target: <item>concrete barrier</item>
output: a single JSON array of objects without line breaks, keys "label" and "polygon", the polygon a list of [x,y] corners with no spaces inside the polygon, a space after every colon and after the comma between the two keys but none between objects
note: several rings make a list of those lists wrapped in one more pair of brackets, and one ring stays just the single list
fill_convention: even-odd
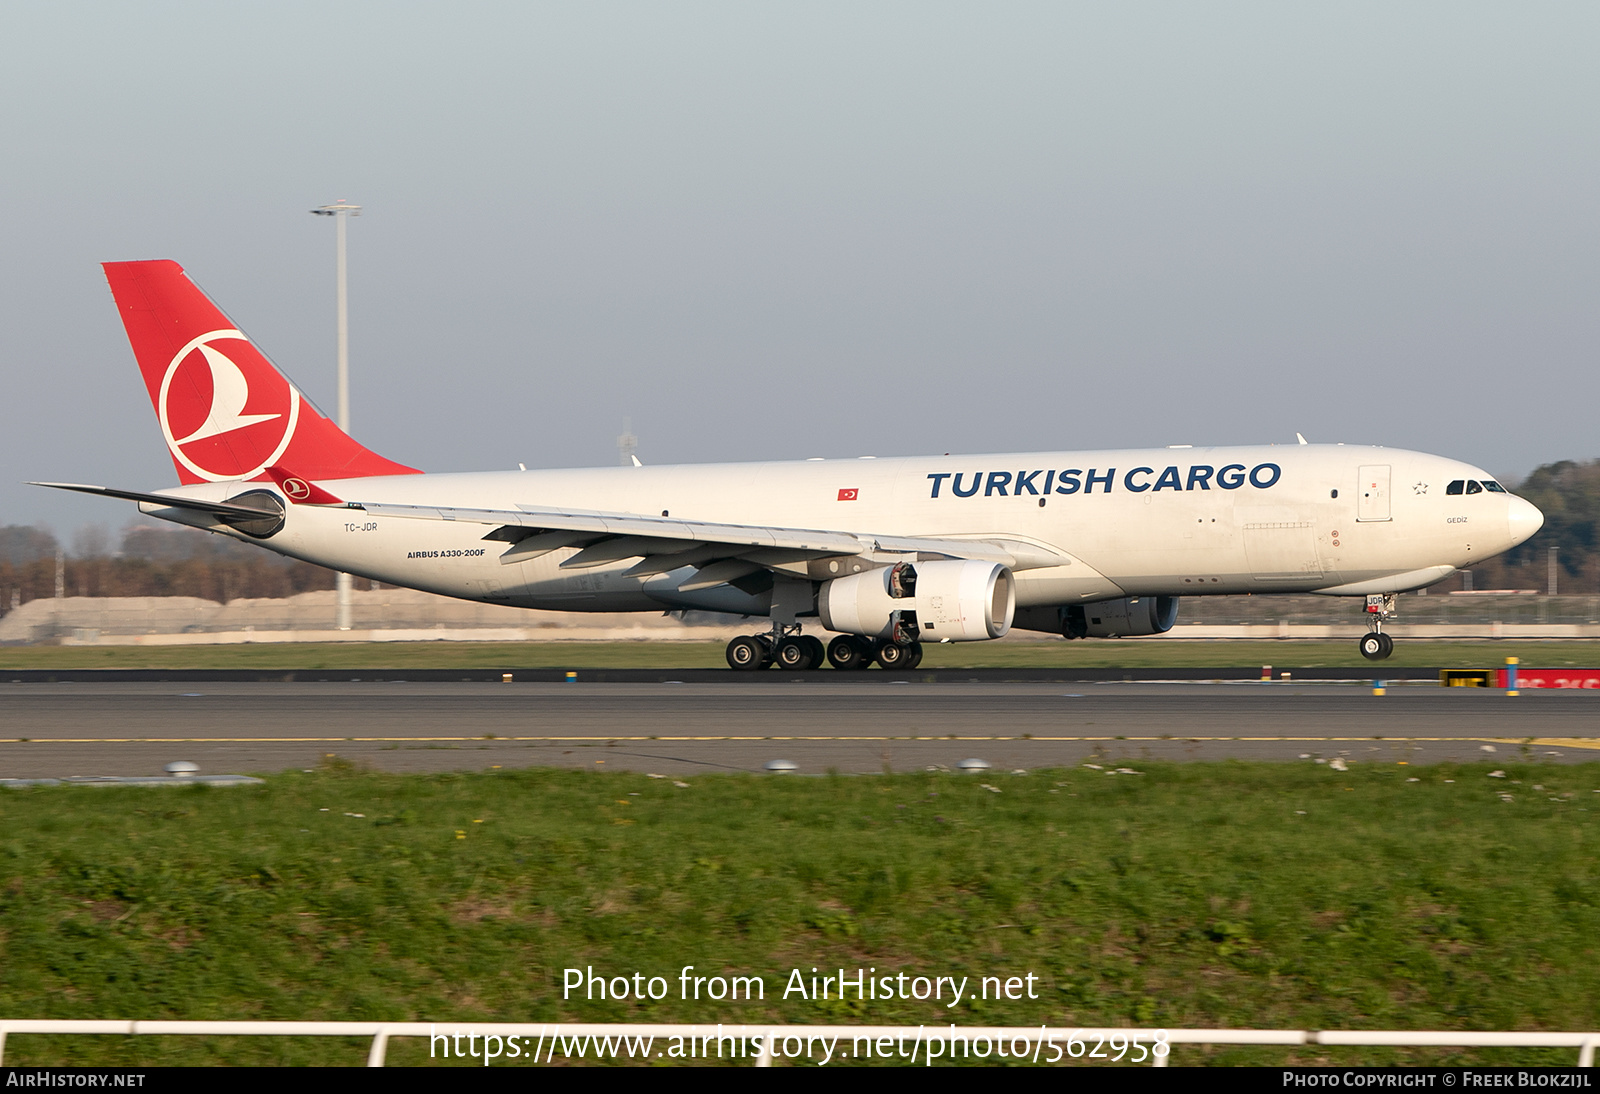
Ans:
[{"label": "concrete barrier", "polygon": [[335,630],[336,594],[332,591],[309,592],[282,599],[237,599],[224,604],[192,597],[69,598],[32,600],[0,618],[0,643],[17,644],[55,643],[65,645],[171,645],[269,642],[384,641],[655,641],[723,639],[764,627],[766,623],[704,613],[561,613],[457,600],[409,589],[354,590],[351,631]]},{"label": "concrete barrier", "polygon": [[[336,593],[322,590],[281,599],[236,599],[225,604],[191,597],[35,599],[0,617],[0,643],[113,646],[307,642],[444,641],[726,641],[736,635],[766,629],[767,620],[701,613],[563,613],[457,600],[407,589],[355,590],[351,630],[335,630]],[[1398,639],[1465,640],[1600,640],[1600,597],[1547,597],[1466,598],[1431,596],[1404,600],[1401,621],[1384,629]],[[1150,640],[1356,640],[1367,628],[1347,601],[1312,596],[1191,598],[1184,601],[1177,627]],[[1039,632],[1013,630],[1005,642],[1061,641]],[[827,635],[814,619],[807,623],[808,634]]]}]

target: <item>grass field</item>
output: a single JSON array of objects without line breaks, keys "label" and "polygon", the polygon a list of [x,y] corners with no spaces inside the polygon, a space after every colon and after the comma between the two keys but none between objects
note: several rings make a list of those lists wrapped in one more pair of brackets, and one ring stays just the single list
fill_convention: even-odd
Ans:
[{"label": "grass field", "polygon": [[[643,775],[537,770],[409,777],[359,773],[336,761],[316,772],[279,774],[257,789],[42,789],[0,792],[0,1014],[11,1017],[682,1021],[1334,1028],[1598,1029],[1600,1018],[1600,765],[1477,767],[1141,764],[1136,775],[1078,769],[976,778],[937,773],[877,777],[652,779]],[[360,1063],[365,1045],[308,1040],[11,1036],[5,1063]],[[782,999],[791,968],[920,975],[1037,976],[1037,999],[947,1009],[933,1002]],[[1175,1062],[1573,1062],[1575,1052],[1534,1050],[1184,1049]],[[561,1000],[562,969],[592,966],[606,975],[662,975],[673,987],[663,1002]],[[765,1001],[678,1001],[678,972],[687,964],[703,975],[761,975]],[[425,1043],[395,1041],[392,1063],[426,1063]]]},{"label": "grass field", "polygon": [[[0,648],[0,669],[159,668],[361,669],[394,668],[726,668],[722,642],[597,642],[495,643],[438,642],[434,643],[313,643],[211,646],[105,647],[32,646]],[[1364,660],[1351,641],[1294,640],[1270,641],[1123,641],[989,642],[926,646],[922,668],[1039,667],[1253,667],[1269,663],[1276,669],[1349,667],[1371,672],[1381,667],[1499,667],[1507,656],[1518,656],[1526,667],[1600,667],[1600,642],[1560,641],[1397,642],[1393,656],[1380,664]]]}]

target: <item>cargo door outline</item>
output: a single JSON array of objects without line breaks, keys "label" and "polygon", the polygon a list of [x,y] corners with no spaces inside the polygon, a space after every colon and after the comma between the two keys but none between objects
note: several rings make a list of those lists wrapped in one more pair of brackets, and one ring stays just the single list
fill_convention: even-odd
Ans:
[{"label": "cargo door outline", "polygon": [[1315,541],[1312,521],[1257,521],[1243,524],[1242,528],[1247,564],[1255,582],[1295,582],[1321,577],[1324,569]]}]

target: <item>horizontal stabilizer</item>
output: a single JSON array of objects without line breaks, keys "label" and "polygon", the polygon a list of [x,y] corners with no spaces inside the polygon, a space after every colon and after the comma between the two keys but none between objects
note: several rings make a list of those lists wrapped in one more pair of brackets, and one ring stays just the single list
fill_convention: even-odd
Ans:
[{"label": "horizontal stabilizer", "polygon": [[227,502],[211,502],[187,497],[131,491],[93,485],[41,482],[31,482],[30,485],[68,490],[169,507],[203,512],[221,516],[241,518],[275,518],[282,515],[279,511]]}]

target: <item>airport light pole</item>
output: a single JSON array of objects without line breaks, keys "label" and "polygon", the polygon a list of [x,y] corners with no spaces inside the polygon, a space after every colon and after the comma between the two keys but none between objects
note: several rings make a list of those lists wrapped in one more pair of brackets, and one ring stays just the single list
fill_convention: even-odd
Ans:
[{"label": "airport light pole", "polygon": [[619,464],[627,466],[634,464],[638,441],[632,430],[631,423],[631,417],[624,417],[623,433],[618,437]]},{"label": "airport light pole", "polygon": [[[348,318],[347,269],[347,219],[361,214],[361,206],[349,204],[341,198],[337,203],[310,210],[313,215],[334,217],[336,226],[337,337],[337,392],[336,421],[342,432],[349,433]],[[352,619],[352,579],[348,573],[339,573],[336,578],[337,598],[336,628],[342,631],[350,630]]]}]

